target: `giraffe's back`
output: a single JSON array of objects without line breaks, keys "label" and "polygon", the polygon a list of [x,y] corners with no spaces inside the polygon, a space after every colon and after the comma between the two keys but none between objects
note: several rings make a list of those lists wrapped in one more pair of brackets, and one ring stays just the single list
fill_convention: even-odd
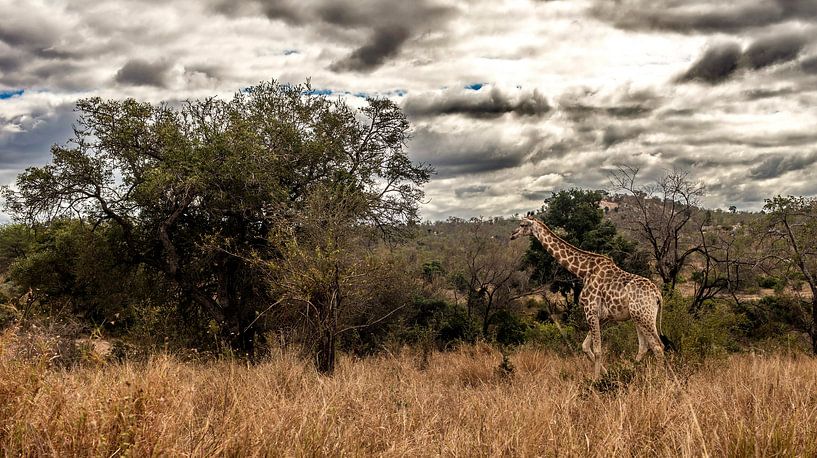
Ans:
[{"label": "giraffe's back", "polygon": [[620,321],[631,319],[642,319],[656,316],[661,297],[661,293],[657,286],[647,278],[627,272],[613,265],[592,278],[588,279],[587,285],[590,289],[588,296],[589,300],[599,300],[600,318],[605,320]]}]

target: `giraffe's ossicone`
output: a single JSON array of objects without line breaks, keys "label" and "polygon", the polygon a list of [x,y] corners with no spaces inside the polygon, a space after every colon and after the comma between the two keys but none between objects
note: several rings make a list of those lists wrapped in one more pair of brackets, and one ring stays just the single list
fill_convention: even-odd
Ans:
[{"label": "giraffe's ossicone", "polygon": [[524,236],[534,236],[559,264],[583,281],[583,286],[580,296],[580,304],[585,314],[590,330],[582,345],[583,350],[594,363],[594,374],[597,379],[604,370],[602,360],[601,327],[605,322],[633,320],[638,334],[639,348],[635,360],[640,361],[649,349],[660,358],[663,354],[663,347],[656,325],[663,297],[658,287],[647,278],[627,272],[620,268],[608,257],[580,249],[570,244],[558,236],[546,225],[528,214],[522,221],[511,237],[512,240]]}]

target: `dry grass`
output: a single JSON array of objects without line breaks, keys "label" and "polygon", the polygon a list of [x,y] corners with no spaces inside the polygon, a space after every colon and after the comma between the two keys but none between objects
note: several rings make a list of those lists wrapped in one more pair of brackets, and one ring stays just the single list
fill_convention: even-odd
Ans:
[{"label": "dry grass", "polygon": [[315,455],[460,456],[488,455],[555,456],[701,455],[722,456],[817,456],[817,360],[804,356],[734,356],[692,369],[667,371],[656,363],[618,370],[620,384],[602,393],[585,380],[590,364],[579,358],[565,358],[526,349],[512,355],[513,372],[509,376],[497,370],[502,355],[482,346],[431,356],[427,370],[420,370],[419,358],[410,353],[360,360],[344,358],[333,378],[318,377],[303,361],[285,353],[252,367],[233,362],[184,363],[167,356],[157,356],[143,364],[125,364],[67,370],[50,368],[46,358],[22,359],[11,354],[13,336],[8,333],[0,338],[0,448],[7,455],[111,456]]}]

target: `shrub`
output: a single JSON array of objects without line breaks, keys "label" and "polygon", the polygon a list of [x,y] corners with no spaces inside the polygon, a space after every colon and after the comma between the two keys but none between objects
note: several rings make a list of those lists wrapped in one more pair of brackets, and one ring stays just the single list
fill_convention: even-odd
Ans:
[{"label": "shrub", "polygon": [[783,290],[787,283],[786,279],[782,277],[774,276],[759,276],[758,279],[758,286],[762,288],[774,289],[777,293]]},{"label": "shrub", "polygon": [[739,351],[740,347],[739,341],[743,335],[741,328],[745,325],[746,318],[742,314],[737,312],[726,301],[713,301],[703,308],[698,317],[689,312],[688,307],[690,299],[675,295],[665,301],[664,308],[663,332],[674,343],[682,357],[701,359],[710,356],[722,355],[729,352]]},{"label": "shrub", "polygon": [[571,326],[561,326],[561,333],[556,323],[543,323],[535,322],[528,325],[526,332],[525,341],[532,345],[554,351],[560,354],[568,354],[574,350],[579,350],[580,343],[576,344],[576,329]]},{"label": "shrub", "polygon": [[397,325],[392,338],[402,344],[426,346],[430,341],[436,343],[437,347],[443,349],[450,349],[463,342],[474,343],[479,333],[478,327],[462,308],[456,305],[448,303],[442,300],[419,297],[414,300],[413,308],[407,313],[402,322]]},{"label": "shrub", "polygon": [[516,316],[505,310],[500,310],[493,315],[491,320],[496,326],[496,340],[499,344],[512,346],[521,344],[526,341],[526,331],[528,326]]}]

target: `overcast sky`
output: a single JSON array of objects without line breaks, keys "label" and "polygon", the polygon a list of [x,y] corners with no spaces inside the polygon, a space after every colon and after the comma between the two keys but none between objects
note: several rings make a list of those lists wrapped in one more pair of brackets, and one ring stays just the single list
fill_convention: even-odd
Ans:
[{"label": "overcast sky", "polygon": [[311,77],[312,87],[359,105],[365,95],[389,97],[403,106],[414,126],[408,154],[415,160],[431,163],[438,171],[427,188],[423,217],[508,215],[536,208],[551,191],[573,187],[610,189],[609,173],[618,163],[640,167],[646,180],[674,167],[688,170],[707,187],[707,207],[757,209],[774,194],[817,195],[817,0],[686,0],[552,1],[412,0],[141,0],[110,2],[94,0],[0,0],[0,184],[10,183],[22,168],[49,162],[49,146],[70,138],[74,101],[90,95],[156,101],[230,95],[241,88],[268,79],[297,83]]}]

